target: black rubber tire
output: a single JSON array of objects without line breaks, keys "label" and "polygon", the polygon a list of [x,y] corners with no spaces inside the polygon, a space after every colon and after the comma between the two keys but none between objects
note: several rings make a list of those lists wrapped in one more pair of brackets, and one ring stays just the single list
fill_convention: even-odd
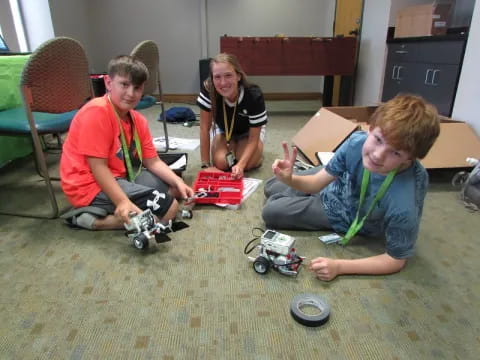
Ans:
[{"label": "black rubber tire", "polygon": [[268,272],[270,267],[270,263],[267,259],[262,256],[258,256],[254,261],[253,263],[253,267],[256,273],[263,275],[267,273]]},{"label": "black rubber tire", "polygon": [[137,249],[142,250],[147,249],[149,244],[148,239],[145,235],[145,234],[142,233],[140,234],[134,238],[133,243],[133,244]]}]

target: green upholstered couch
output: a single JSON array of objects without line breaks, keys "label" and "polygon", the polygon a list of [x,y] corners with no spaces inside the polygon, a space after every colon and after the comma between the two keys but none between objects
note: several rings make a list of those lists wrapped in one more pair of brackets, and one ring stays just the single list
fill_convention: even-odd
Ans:
[{"label": "green upholstered couch", "polygon": [[[5,55],[0,57],[0,111],[22,106],[22,100],[19,86],[22,72],[24,65],[30,55]],[[28,155],[32,152],[31,140],[29,137],[0,135],[0,167],[14,159]],[[4,118],[2,121],[6,121]]]}]

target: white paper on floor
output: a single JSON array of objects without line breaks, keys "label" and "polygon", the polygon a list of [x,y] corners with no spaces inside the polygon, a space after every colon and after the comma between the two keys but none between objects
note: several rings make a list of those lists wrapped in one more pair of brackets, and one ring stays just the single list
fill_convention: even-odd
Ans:
[{"label": "white paper on floor", "polygon": [[[169,146],[169,150],[195,150],[200,144],[200,140],[198,139],[179,138],[175,137],[170,137],[169,135],[168,140]],[[161,137],[157,137],[153,138],[153,143],[157,151],[165,151],[166,145],[165,136]]]}]

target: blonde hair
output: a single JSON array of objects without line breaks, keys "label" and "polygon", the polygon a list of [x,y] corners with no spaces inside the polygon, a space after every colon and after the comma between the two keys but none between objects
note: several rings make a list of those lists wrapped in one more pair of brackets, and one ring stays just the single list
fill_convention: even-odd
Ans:
[{"label": "blonde hair", "polygon": [[400,94],[387,102],[379,106],[370,119],[370,130],[376,127],[380,128],[388,143],[398,150],[403,150],[409,153],[412,157],[421,159],[425,157],[439,135],[440,129],[440,120],[436,108],[432,105],[426,102],[422,97],[408,94]]},{"label": "blonde hair", "polygon": [[214,64],[225,63],[231,65],[236,73],[241,76],[238,84],[244,86],[242,87],[247,88],[253,85],[248,81],[246,73],[243,70],[236,56],[232,54],[220,53],[214,57],[210,59],[210,66],[209,64],[210,72],[209,77],[204,81],[204,85],[208,92],[210,97],[211,103],[211,110],[212,118],[215,119],[215,115],[217,106],[216,102],[217,96],[217,92],[214,85],[213,81],[213,77],[212,70]]}]

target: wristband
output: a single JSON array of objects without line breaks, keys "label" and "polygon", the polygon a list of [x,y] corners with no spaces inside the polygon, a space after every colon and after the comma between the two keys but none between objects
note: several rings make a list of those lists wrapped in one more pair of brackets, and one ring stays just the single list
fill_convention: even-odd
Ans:
[{"label": "wristband", "polygon": [[211,166],[210,163],[202,163],[201,168],[203,169],[207,168]]}]

